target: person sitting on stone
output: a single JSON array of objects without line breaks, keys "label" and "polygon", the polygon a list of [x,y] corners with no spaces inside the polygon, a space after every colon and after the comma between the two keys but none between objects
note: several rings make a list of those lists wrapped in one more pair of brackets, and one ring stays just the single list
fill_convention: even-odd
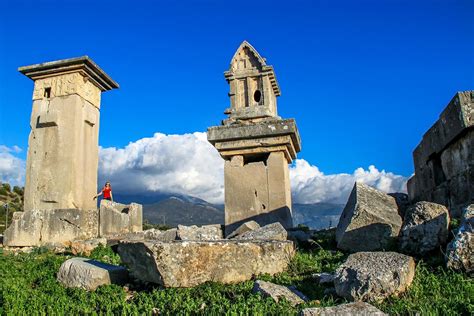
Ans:
[{"label": "person sitting on stone", "polygon": [[108,180],[105,184],[105,185],[101,191],[93,198],[94,200],[99,196],[103,194],[103,199],[111,201],[113,201],[113,198],[111,186],[109,181]]}]

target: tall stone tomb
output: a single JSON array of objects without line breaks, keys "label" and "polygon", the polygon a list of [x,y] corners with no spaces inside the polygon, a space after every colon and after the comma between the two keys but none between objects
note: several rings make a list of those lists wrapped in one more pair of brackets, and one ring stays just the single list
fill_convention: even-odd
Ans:
[{"label": "tall stone tomb", "polygon": [[33,246],[51,242],[58,242],[80,238],[96,237],[98,233],[98,213],[96,203],[93,198],[97,191],[99,120],[101,93],[119,87],[117,83],[113,80],[89,58],[86,56],[21,67],[19,71],[34,81],[33,99],[27,160],[24,209],[24,213],[15,213],[12,224],[5,232],[4,244],[8,246]]},{"label": "tall stone tomb", "polygon": [[434,124],[424,135],[422,140],[413,153],[415,173],[408,181],[408,191],[410,199],[414,202],[423,200],[439,203],[448,207],[452,216],[456,217],[460,216],[461,211],[464,206],[474,203],[474,91],[464,91],[456,94]]},{"label": "tall stone tomb", "polygon": [[220,126],[210,127],[207,132],[208,141],[213,144],[225,161],[225,230],[227,235],[244,222],[254,220],[263,225],[278,221],[286,228],[292,227],[291,195],[288,165],[295,158],[301,147],[300,137],[294,119],[281,119],[277,112],[277,98],[280,94],[280,89],[273,69],[248,42],[244,41],[237,50],[231,61],[229,70],[225,72],[225,77],[230,86],[230,107],[223,113],[229,115]]}]

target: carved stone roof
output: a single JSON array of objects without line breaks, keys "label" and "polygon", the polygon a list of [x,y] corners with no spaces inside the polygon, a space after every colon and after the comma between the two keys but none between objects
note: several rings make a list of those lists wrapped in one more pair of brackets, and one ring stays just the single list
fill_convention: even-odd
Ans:
[{"label": "carved stone roof", "polygon": [[18,71],[33,80],[54,76],[64,73],[80,72],[91,80],[101,91],[105,91],[117,88],[120,86],[109,76],[91,59],[87,56],[73,58],[25,66],[18,68]]},{"label": "carved stone roof", "polygon": [[245,51],[249,53],[251,58],[250,62],[254,64],[253,66],[258,69],[262,73],[268,73],[272,86],[274,92],[276,96],[279,96],[281,93],[274,71],[273,67],[271,65],[267,65],[265,58],[261,57],[261,56],[251,44],[244,40],[236,51],[231,60],[229,70],[224,73],[227,80],[234,76],[236,73],[240,71],[237,66],[239,56],[240,56],[242,51]]}]

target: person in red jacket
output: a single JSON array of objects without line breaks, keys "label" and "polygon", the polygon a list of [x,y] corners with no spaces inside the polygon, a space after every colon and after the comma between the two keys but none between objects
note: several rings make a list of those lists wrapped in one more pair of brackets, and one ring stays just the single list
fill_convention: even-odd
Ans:
[{"label": "person in red jacket", "polygon": [[107,181],[105,184],[105,185],[101,191],[93,198],[94,200],[99,196],[103,194],[103,199],[111,201],[113,201],[112,189],[111,188],[110,182]]}]

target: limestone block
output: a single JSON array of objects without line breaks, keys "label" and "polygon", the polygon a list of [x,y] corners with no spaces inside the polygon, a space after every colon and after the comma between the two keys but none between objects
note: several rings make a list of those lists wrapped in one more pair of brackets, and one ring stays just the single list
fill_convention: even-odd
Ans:
[{"label": "limestone block", "polygon": [[336,271],[334,283],[337,295],[352,301],[378,301],[390,296],[402,293],[411,285],[415,274],[415,262],[412,257],[394,252],[358,252],[360,253],[351,254],[347,259]]},{"label": "limestone block", "polygon": [[[218,148],[220,146],[224,146],[223,149],[228,150],[232,148],[242,150],[245,148],[269,148],[280,144],[287,148],[291,158],[289,162],[296,158],[295,154],[301,150],[301,142],[298,130],[294,119],[273,119],[260,122],[255,122],[251,124],[236,124],[228,126],[216,126],[208,128],[207,135],[209,142]],[[281,138],[285,136],[290,136],[290,144],[287,138]],[[261,143],[255,147],[255,140]],[[222,145],[218,144],[225,143]]]},{"label": "limestone block", "polygon": [[464,210],[460,226],[453,240],[447,246],[446,254],[447,266],[452,269],[466,272],[472,274],[474,271],[474,204],[471,204]]},{"label": "limestone block", "polygon": [[284,227],[278,222],[255,229],[255,230],[248,231],[242,234],[235,237],[234,240],[279,240],[283,241],[287,240],[288,234]]},{"label": "limestone block", "polygon": [[257,280],[254,284],[252,291],[254,293],[261,293],[265,297],[271,297],[274,301],[278,303],[282,299],[286,300],[293,306],[297,306],[295,305],[301,304],[308,300],[303,294],[297,291],[293,290],[288,287],[260,280]]},{"label": "limestone block", "polygon": [[447,208],[442,205],[424,201],[418,202],[407,209],[402,227],[400,231],[399,243],[400,251],[407,254],[423,256],[432,251],[440,249],[439,247],[446,244],[448,236],[449,216]]},{"label": "limestone block", "polygon": [[144,239],[149,240],[155,240],[167,242],[168,241],[172,241],[177,239],[177,230],[176,228],[172,228],[165,231],[161,231],[157,229],[150,229],[143,232],[144,234]]},{"label": "limestone block", "polygon": [[185,241],[163,242],[132,242],[122,241],[118,247],[118,252],[122,260],[130,269],[132,275],[140,280],[160,284],[166,287],[192,287],[209,281],[227,284],[246,281],[259,274],[275,274],[286,270],[290,260],[294,255],[294,250],[292,242],[286,241],[241,241],[224,240],[220,241]]},{"label": "limestone block", "polygon": [[226,237],[229,239],[230,239],[237,236],[247,232],[250,231],[256,230],[256,229],[260,228],[260,226],[257,222],[253,221],[248,221],[239,226],[239,227]]},{"label": "limestone block", "polygon": [[134,203],[127,205],[106,200],[102,200],[100,206],[100,223],[99,232],[100,236],[110,236],[118,234],[123,234],[142,231],[142,205]]},{"label": "limestone block", "polygon": [[178,225],[177,234],[177,240],[203,240],[201,241],[209,240],[218,240],[223,239],[223,233],[220,225],[206,225],[199,227],[195,225],[191,226]]},{"label": "limestone block", "polygon": [[363,302],[357,302],[344,304],[328,307],[320,307],[306,308],[301,311],[299,315],[302,316],[389,316],[375,307],[367,303]]},{"label": "limestone block", "polygon": [[90,291],[94,290],[101,285],[118,284],[124,284],[128,279],[128,273],[125,268],[118,266],[111,265],[86,258],[72,258],[65,261],[60,268],[56,279],[65,286],[79,288]]},{"label": "limestone block", "polygon": [[340,218],[336,231],[336,239],[338,248],[352,252],[363,251],[369,251],[389,249],[395,246],[402,223],[402,219],[398,213],[398,207],[394,198],[386,194],[364,184],[356,182],[346,205]]},{"label": "limestone block", "polygon": [[9,246],[23,247],[26,246],[39,246],[48,243],[63,243],[71,241],[75,239],[87,239],[96,237],[98,230],[98,212],[93,210],[61,209],[59,210],[39,210],[24,212],[20,216],[16,215],[10,226],[5,230],[4,245]]}]

